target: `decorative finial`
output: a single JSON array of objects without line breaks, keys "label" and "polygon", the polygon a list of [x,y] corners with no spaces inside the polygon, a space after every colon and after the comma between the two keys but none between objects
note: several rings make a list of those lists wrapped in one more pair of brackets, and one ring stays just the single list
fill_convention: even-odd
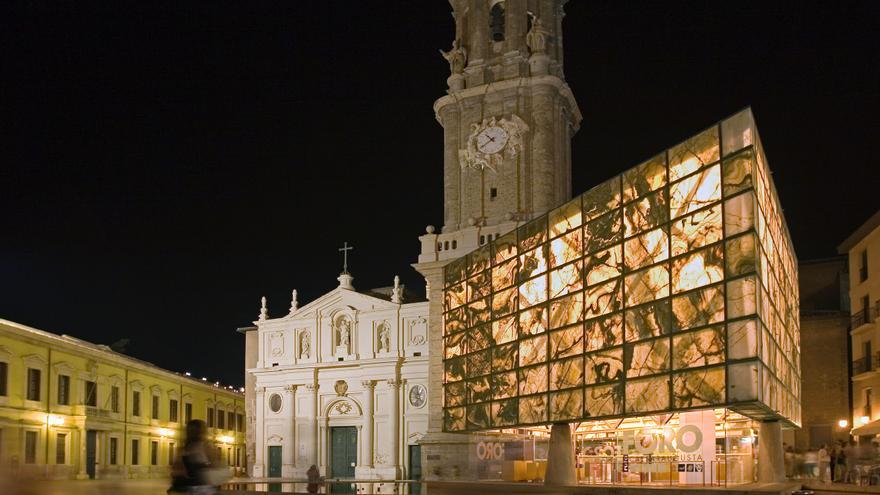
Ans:
[{"label": "decorative finial", "polygon": [[292,293],[291,306],[289,312],[289,314],[293,314],[298,308],[298,297],[297,290],[293,288]]},{"label": "decorative finial", "polygon": [[402,290],[400,286],[400,280],[399,276],[395,275],[394,280],[394,285],[392,291],[391,298],[391,302],[399,304],[402,302]]},{"label": "decorative finial", "polygon": [[261,296],[261,306],[260,313],[258,319],[260,321],[264,321],[268,318],[267,305],[267,300],[265,296]]}]

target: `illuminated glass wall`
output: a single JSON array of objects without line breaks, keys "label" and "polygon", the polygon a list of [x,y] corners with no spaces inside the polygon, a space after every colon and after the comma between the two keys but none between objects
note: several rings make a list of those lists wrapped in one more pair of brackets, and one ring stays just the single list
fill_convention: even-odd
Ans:
[{"label": "illuminated glass wall", "polygon": [[720,406],[725,406],[756,419],[779,419],[791,424],[800,424],[800,368],[797,263],[750,110],[745,110],[610,180],[446,266],[444,293],[444,410],[446,431],[464,431],[638,415]]}]

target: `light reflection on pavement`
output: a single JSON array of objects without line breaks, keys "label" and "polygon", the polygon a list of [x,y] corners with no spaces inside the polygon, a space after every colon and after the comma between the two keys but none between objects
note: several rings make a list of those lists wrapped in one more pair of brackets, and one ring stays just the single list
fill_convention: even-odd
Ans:
[{"label": "light reflection on pavement", "polygon": [[168,479],[133,480],[79,480],[75,481],[65,480],[50,481],[40,480],[20,480],[0,479],[0,494],[7,495],[140,495],[165,495],[171,483]]}]

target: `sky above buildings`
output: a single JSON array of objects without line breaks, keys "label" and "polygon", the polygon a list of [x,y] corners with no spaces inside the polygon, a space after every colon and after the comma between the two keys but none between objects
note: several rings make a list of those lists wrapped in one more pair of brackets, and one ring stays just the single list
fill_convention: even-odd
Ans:
[{"label": "sky above buildings", "polygon": [[[431,103],[445,93],[448,66],[436,50],[449,48],[455,32],[446,1],[298,2],[115,2],[98,7],[81,3],[19,2],[0,5],[0,49],[4,69],[0,208],[0,317],[103,344],[130,338],[128,353],[164,367],[241,385],[244,341],[234,330],[256,319],[262,294],[269,298],[269,315],[286,315],[291,288],[298,288],[302,304],[334,288],[343,261],[337,250],[345,240],[355,246],[349,263],[359,290],[391,285],[394,275],[421,292],[423,281],[412,268],[426,224],[442,224],[442,130],[433,117]],[[876,144],[880,109],[880,7],[873,1],[809,6],[764,2],[706,5],[576,0],[568,3],[565,24],[565,72],[585,119],[572,144],[575,195],[751,104],[800,259],[834,256],[835,246],[878,208]]]}]

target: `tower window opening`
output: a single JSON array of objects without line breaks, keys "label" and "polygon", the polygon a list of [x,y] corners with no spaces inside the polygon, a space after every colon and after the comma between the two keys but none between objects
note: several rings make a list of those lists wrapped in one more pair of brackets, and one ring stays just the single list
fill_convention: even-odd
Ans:
[{"label": "tower window opening", "polygon": [[490,200],[491,200],[495,199],[498,195],[498,193],[497,188],[494,187],[490,189]]},{"label": "tower window opening", "polygon": [[448,250],[449,248],[449,241],[445,241],[444,244],[444,250]]},{"label": "tower window opening", "polygon": [[452,243],[452,250],[457,249],[457,240],[453,240]]},{"label": "tower window opening", "polygon": [[503,2],[499,2],[490,8],[490,29],[493,41],[499,42],[500,41],[504,41],[505,37],[505,15]]},{"label": "tower window opening", "polygon": [[479,239],[479,244],[481,245],[485,244],[485,235],[481,235]]}]

